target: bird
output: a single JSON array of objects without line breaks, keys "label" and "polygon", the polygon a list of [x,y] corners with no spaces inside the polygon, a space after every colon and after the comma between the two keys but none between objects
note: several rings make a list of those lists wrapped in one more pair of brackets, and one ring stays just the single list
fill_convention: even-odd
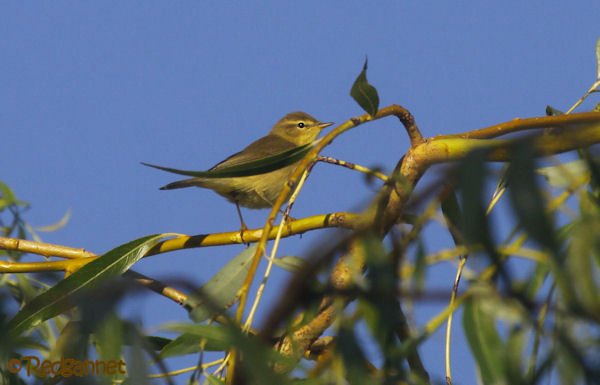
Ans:
[{"label": "bird", "polygon": [[[170,190],[191,187],[198,187],[210,189],[235,204],[242,227],[242,230],[247,229],[242,217],[240,206],[253,209],[269,208],[273,205],[296,166],[297,162],[281,168],[257,175],[209,178],[203,177],[195,177],[177,181],[167,184],[159,189],[164,190]],[[333,124],[332,122],[321,122],[307,113],[300,111],[295,111],[287,114],[275,123],[268,134],[256,140],[240,151],[228,157],[212,167],[207,171],[216,171],[269,157],[314,142],[323,129]]]}]

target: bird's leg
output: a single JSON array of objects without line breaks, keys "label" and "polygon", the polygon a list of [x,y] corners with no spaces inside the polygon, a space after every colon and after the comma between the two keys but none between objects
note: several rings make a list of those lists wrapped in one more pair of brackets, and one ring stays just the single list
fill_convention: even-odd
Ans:
[{"label": "bird's leg", "polygon": [[281,212],[282,218],[285,222],[288,232],[290,232],[290,234],[292,230],[291,226],[291,222],[296,220],[295,218],[290,215],[291,207],[292,209],[291,205],[288,205],[285,210],[284,210],[280,208],[279,210],[280,214]]},{"label": "bird's leg", "polygon": [[241,241],[249,246],[249,243],[244,242],[244,231],[246,231],[249,229],[248,228],[243,219],[242,213],[238,203],[237,202],[235,203],[237,212],[239,217],[241,226],[240,233]]}]

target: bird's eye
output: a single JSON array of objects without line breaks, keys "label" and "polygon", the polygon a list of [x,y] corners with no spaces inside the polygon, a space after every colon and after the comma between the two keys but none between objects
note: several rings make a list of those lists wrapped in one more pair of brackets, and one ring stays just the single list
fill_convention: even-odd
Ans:
[{"label": "bird's eye", "polygon": [[303,128],[305,127],[305,123],[303,122],[299,122],[297,125],[298,128]]}]

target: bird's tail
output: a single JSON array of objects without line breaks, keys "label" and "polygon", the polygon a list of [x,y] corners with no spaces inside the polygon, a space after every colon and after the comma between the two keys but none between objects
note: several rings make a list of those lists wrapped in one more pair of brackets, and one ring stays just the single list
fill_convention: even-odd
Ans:
[{"label": "bird's tail", "polygon": [[201,187],[203,186],[202,179],[198,178],[189,178],[191,179],[187,179],[174,182],[168,184],[164,186],[160,187],[160,190],[167,190],[183,188],[190,187],[194,186]]}]

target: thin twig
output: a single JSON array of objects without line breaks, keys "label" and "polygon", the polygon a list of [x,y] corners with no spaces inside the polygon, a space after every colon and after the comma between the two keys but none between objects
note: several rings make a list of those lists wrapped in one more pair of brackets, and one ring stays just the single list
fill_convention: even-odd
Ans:
[{"label": "thin twig", "polygon": [[329,156],[318,156],[317,161],[328,163],[344,167],[353,170],[361,172],[366,174],[366,175],[375,177],[385,182],[389,181],[388,180],[388,176],[379,171],[371,169],[360,165],[355,163],[349,162]]}]

